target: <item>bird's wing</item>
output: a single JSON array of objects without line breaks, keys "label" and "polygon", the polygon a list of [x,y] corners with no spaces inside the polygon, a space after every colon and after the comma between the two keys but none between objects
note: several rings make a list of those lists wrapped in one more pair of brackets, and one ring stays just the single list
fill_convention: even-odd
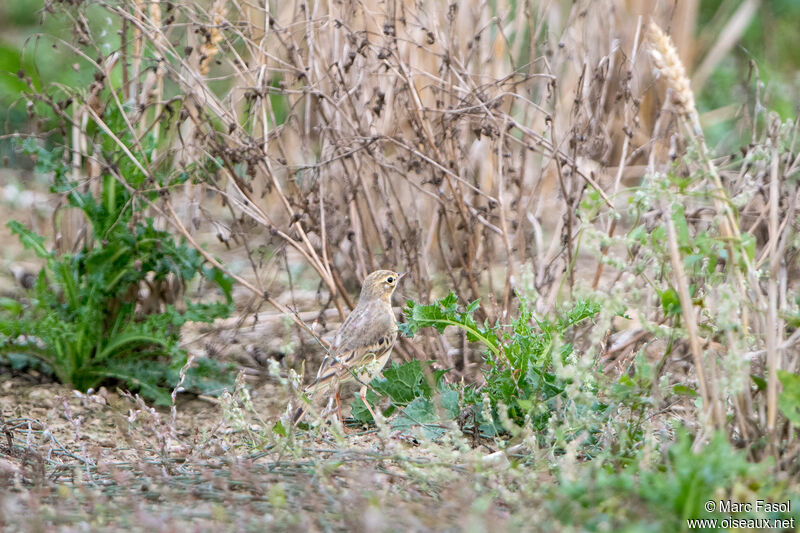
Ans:
[{"label": "bird's wing", "polygon": [[[382,302],[372,302],[362,307],[357,306],[344,322],[340,328],[331,351],[324,359],[317,374],[315,381],[307,388],[307,392],[317,391],[335,381],[346,380],[353,376],[351,368],[359,366],[363,359],[370,353],[376,358],[380,358],[393,346],[396,336],[396,328],[393,316],[381,311]],[[386,321],[385,325],[375,321]]]},{"label": "bird's wing", "polygon": [[326,357],[327,364],[307,390],[309,392],[319,390],[331,383],[345,381],[357,378],[357,369],[371,360],[381,359],[386,353],[392,349],[395,339],[396,333],[378,338],[377,342],[363,346],[340,355],[335,358],[330,356]]},{"label": "bird's wing", "polygon": [[305,389],[307,405],[301,404],[294,413],[292,419],[296,426],[308,410],[310,404],[316,404],[320,394],[326,395],[335,390],[340,383],[351,379],[370,380],[370,377],[359,376],[354,370],[361,366],[369,366],[368,372],[370,376],[380,371],[385,363],[384,357],[392,349],[397,333],[393,333],[380,338],[377,343],[363,346],[358,349],[346,353],[339,357],[326,356],[315,381]]}]

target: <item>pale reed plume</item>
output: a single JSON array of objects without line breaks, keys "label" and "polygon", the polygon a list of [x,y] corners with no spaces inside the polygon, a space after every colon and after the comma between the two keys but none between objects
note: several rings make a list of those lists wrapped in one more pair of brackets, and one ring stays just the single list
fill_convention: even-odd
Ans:
[{"label": "pale reed plume", "polygon": [[651,44],[650,51],[652,59],[661,76],[665,79],[672,90],[673,103],[677,108],[688,120],[694,131],[695,135],[702,137],[702,132],[695,103],[694,95],[691,89],[691,84],[686,72],[685,68],[671,39],[658,25],[651,21],[648,27],[648,37]]}]

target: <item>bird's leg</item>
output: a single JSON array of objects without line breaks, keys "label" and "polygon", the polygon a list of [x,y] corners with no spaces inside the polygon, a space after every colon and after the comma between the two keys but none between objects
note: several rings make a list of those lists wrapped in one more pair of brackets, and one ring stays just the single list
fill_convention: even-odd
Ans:
[{"label": "bird's leg", "polygon": [[341,408],[340,394],[340,390],[337,386],[335,393],[335,400],[337,407],[337,411],[339,420],[342,427],[343,428],[345,427],[344,424]]},{"label": "bird's leg", "polygon": [[360,397],[362,401],[372,416],[377,426],[377,418],[373,410],[367,400],[366,397],[367,388],[366,385],[363,385],[360,390]]}]

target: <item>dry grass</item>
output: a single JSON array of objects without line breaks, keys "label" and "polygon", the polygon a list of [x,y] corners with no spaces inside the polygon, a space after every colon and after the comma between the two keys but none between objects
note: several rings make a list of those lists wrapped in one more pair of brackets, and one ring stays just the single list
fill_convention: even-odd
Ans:
[{"label": "dry grass", "polygon": [[[543,318],[577,298],[590,297],[605,303],[593,329],[573,338],[577,353],[611,380],[627,374],[640,353],[656,367],[649,434],[658,441],[676,419],[692,430],[698,448],[718,429],[754,460],[775,457],[774,472],[797,475],[797,431],[779,411],[778,369],[798,372],[797,324],[797,175],[796,124],[765,113],[759,94],[740,110],[741,154],[716,155],[705,141],[694,95],[753,13],[743,7],[721,28],[727,37],[709,46],[704,60],[691,52],[692,16],[610,0],[587,2],[345,2],[161,2],[96,0],[68,6],[47,3],[74,24],[78,62],[97,73],[91,87],[30,92],[29,99],[51,107],[59,121],[53,135],[66,145],[76,179],[90,191],[107,172],[129,187],[117,161],[105,160],[97,143],[109,141],[149,179],[135,193],[149,203],[151,212],[238,281],[238,315],[216,335],[187,331],[187,343],[198,350],[246,352],[235,356],[257,367],[281,352],[283,365],[295,368],[321,351],[313,339],[331,331],[353,306],[352,293],[368,272],[383,267],[409,272],[401,295],[425,304],[453,289],[462,301],[481,300],[477,318],[507,325],[525,296]],[[275,403],[261,421],[236,420],[236,401],[227,405],[225,422],[201,435],[128,398],[131,416],[151,417],[149,444],[130,446],[136,460],[87,463],[89,452],[52,459],[57,446],[23,443],[25,418],[3,414],[10,435],[3,462],[19,490],[3,499],[7,518],[43,505],[53,513],[30,530],[57,522],[59,498],[78,498],[83,515],[65,521],[110,530],[114,525],[91,522],[93,506],[149,519],[160,530],[225,523],[232,529],[249,529],[274,520],[277,527],[319,530],[438,529],[442,527],[517,527],[554,516],[552,510],[528,507],[551,475],[544,467],[530,480],[519,470],[485,465],[486,445],[473,448],[457,440],[415,450],[382,429],[362,444],[352,437],[328,436],[331,442],[280,440],[265,420],[281,412]],[[457,380],[480,383],[481,356],[459,335],[429,335],[400,343],[397,358],[435,360]],[[66,214],[57,224],[60,249],[69,250],[83,237],[81,218]],[[115,500],[109,491],[132,478],[142,480],[144,500]],[[668,401],[659,394],[675,385],[697,387],[701,403]],[[56,486],[62,470],[71,472],[71,488],[55,495],[22,489]],[[203,502],[188,515],[172,516],[183,498]],[[123,38],[90,26],[99,12]],[[190,176],[179,186],[161,187],[156,176]],[[248,495],[241,519],[229,514],[241,491]],[[668,312],[664,297],[674,290],[680,311]],[[666,228],[663,249],[646,238]],[[710,252],[690,244],[707,238],[715,244]],[[26,430],[42,439],[48,429],[34,424]],[[147,142],[158,146],[149,159],[143,156]],[[752,384],[750,374],[765,379],[763,390]]]}]

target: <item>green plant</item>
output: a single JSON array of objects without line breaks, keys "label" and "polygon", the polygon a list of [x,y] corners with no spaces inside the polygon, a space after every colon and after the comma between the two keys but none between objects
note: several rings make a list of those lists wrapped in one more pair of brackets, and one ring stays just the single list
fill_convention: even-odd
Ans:
[{"label": "green plant", "polygon": [[[389,416],[399,410],[399,416],[391,422],[394,428],[408,431],[412,426],[421,425],[426,435],[431,438],[439,435],[444,431],[439,425],[442,418],[455,419],[459,414],[459,392],[446,384],[442,378],[446,374],[446,370],[430,370],[431,362],[422,362],[414,360],[400,365],[394,363],[383,372],[383,376],[373,379],[367,394],[367,400],[372,405],[378,405],[382,398],[389,400],[390,406],[383,412],[384,416]],[[371,422],[373,417],[357,395],[352,408],[352,417],[361,422]],[[437,411],[437,401],[442,409]]]},{"label": "green plant", "polygon": [[781,411],[788,420],[796,427],[800,427],[800,375],[795,374],[782,370],[778,370],[778,376],[782,386],[782,390],[779,397],[778,404]]},{"label": "green plant", "polygon": [[[452,292],[445,297],[428,305],[421,305],[409,300],[404,310],[405,323],[400,325],[401,333],[411,337],[422,327],[433,327],[441,333],[449,326],[455,326],[464,330],[469,341],[482,343],[485,347],[486,367],[484,371],[485,384],[479,387],[469,386],[463,390],[463,403],[473,411],[473,418],[483,434],[494,435],[505,431],[498,409],[502,405],[511,421],[522,426],[528,416],[535,430],[543,430],[554,411],[557,398],[563,394],[570,379],[558,376],[556,366],[567,364],[572,351],[572,344],[564,341],[574,327],[596,315],[600,308],[596,302],[578,301],[572,308],[555,319],[535,320],[523,301],[518,316],[509,326],[478,324],[472,316],[479,306],[477,300],[466,306],[463,311],[459,309],[456,295]],[[490,399],[491,411],[488,418],[483,408],[483,397]],[[554,365],[553,353],[558,353],[558,360]],[[597,403],[597,408],[604,409],[603,405]]]},{"label": "green plant", "polygon": [[[585,530],[664,531],[687,531],[689,519],[722,518],[729,514],[705,508],[707,501],[751,502],[756,499],[778,501],[786,501],[786,495],[782,487],[765,474],[767,464],[748,462],[743,451],[735,450],[720,431],[708,443],[696,450],[693,449],[693,437],[684,430],[678,430],[674,442],[668,444],[663,451],[650,460],[641,451],[629,462],[622,465],[613,462],[593,461],[584,465],[578,472],[558,472],[559,483],[548,489],[548,504],[561,523],[579,525]],[[758,516],[755,512],[730,513],[737,518]]]},{"label": "green plant", "polygon": [[[180,327],[187,322],[209,322],[228,315],[231,309],[231,280],[216,268],[209,268],[198,251],[174,239],[169,233],[155,228],[153,219],[142,217],[143,205],[110,175],[102,176],[100,198],[82,191],[68,179],[68,169],[59,150],[46,150],[29,139],[24,145],[25,150],[36,157],[38,171],[54,173],[55,189],[66,194],[70,205],[81,210],[85,216],[91,231],[79,252],[59,254],[47,249],[43,238],[14,220],[7,225],[23,244],[45,262],[35,284],[22,301],[8,299],[0,300],[0,354],[25,354],[45,363],[60,381],[84,391],[109,381],[115,381],[137,390],[160,404],[170,403],[170,390],[179,382],[179,373],[187,358],[186,351],[180,348]],[[152,296],[171,282],[184,287],[199,274],[218,287],[226,300],[210,303],[195,303],[185,299],[185,310],[179,311],[175,305],[160,301],[154,308],[144,309],[139,294],[147,286]],[[199,388],[220,386],[225,368],[214,360],[200,359],[187,375],[185,386]]]}]

